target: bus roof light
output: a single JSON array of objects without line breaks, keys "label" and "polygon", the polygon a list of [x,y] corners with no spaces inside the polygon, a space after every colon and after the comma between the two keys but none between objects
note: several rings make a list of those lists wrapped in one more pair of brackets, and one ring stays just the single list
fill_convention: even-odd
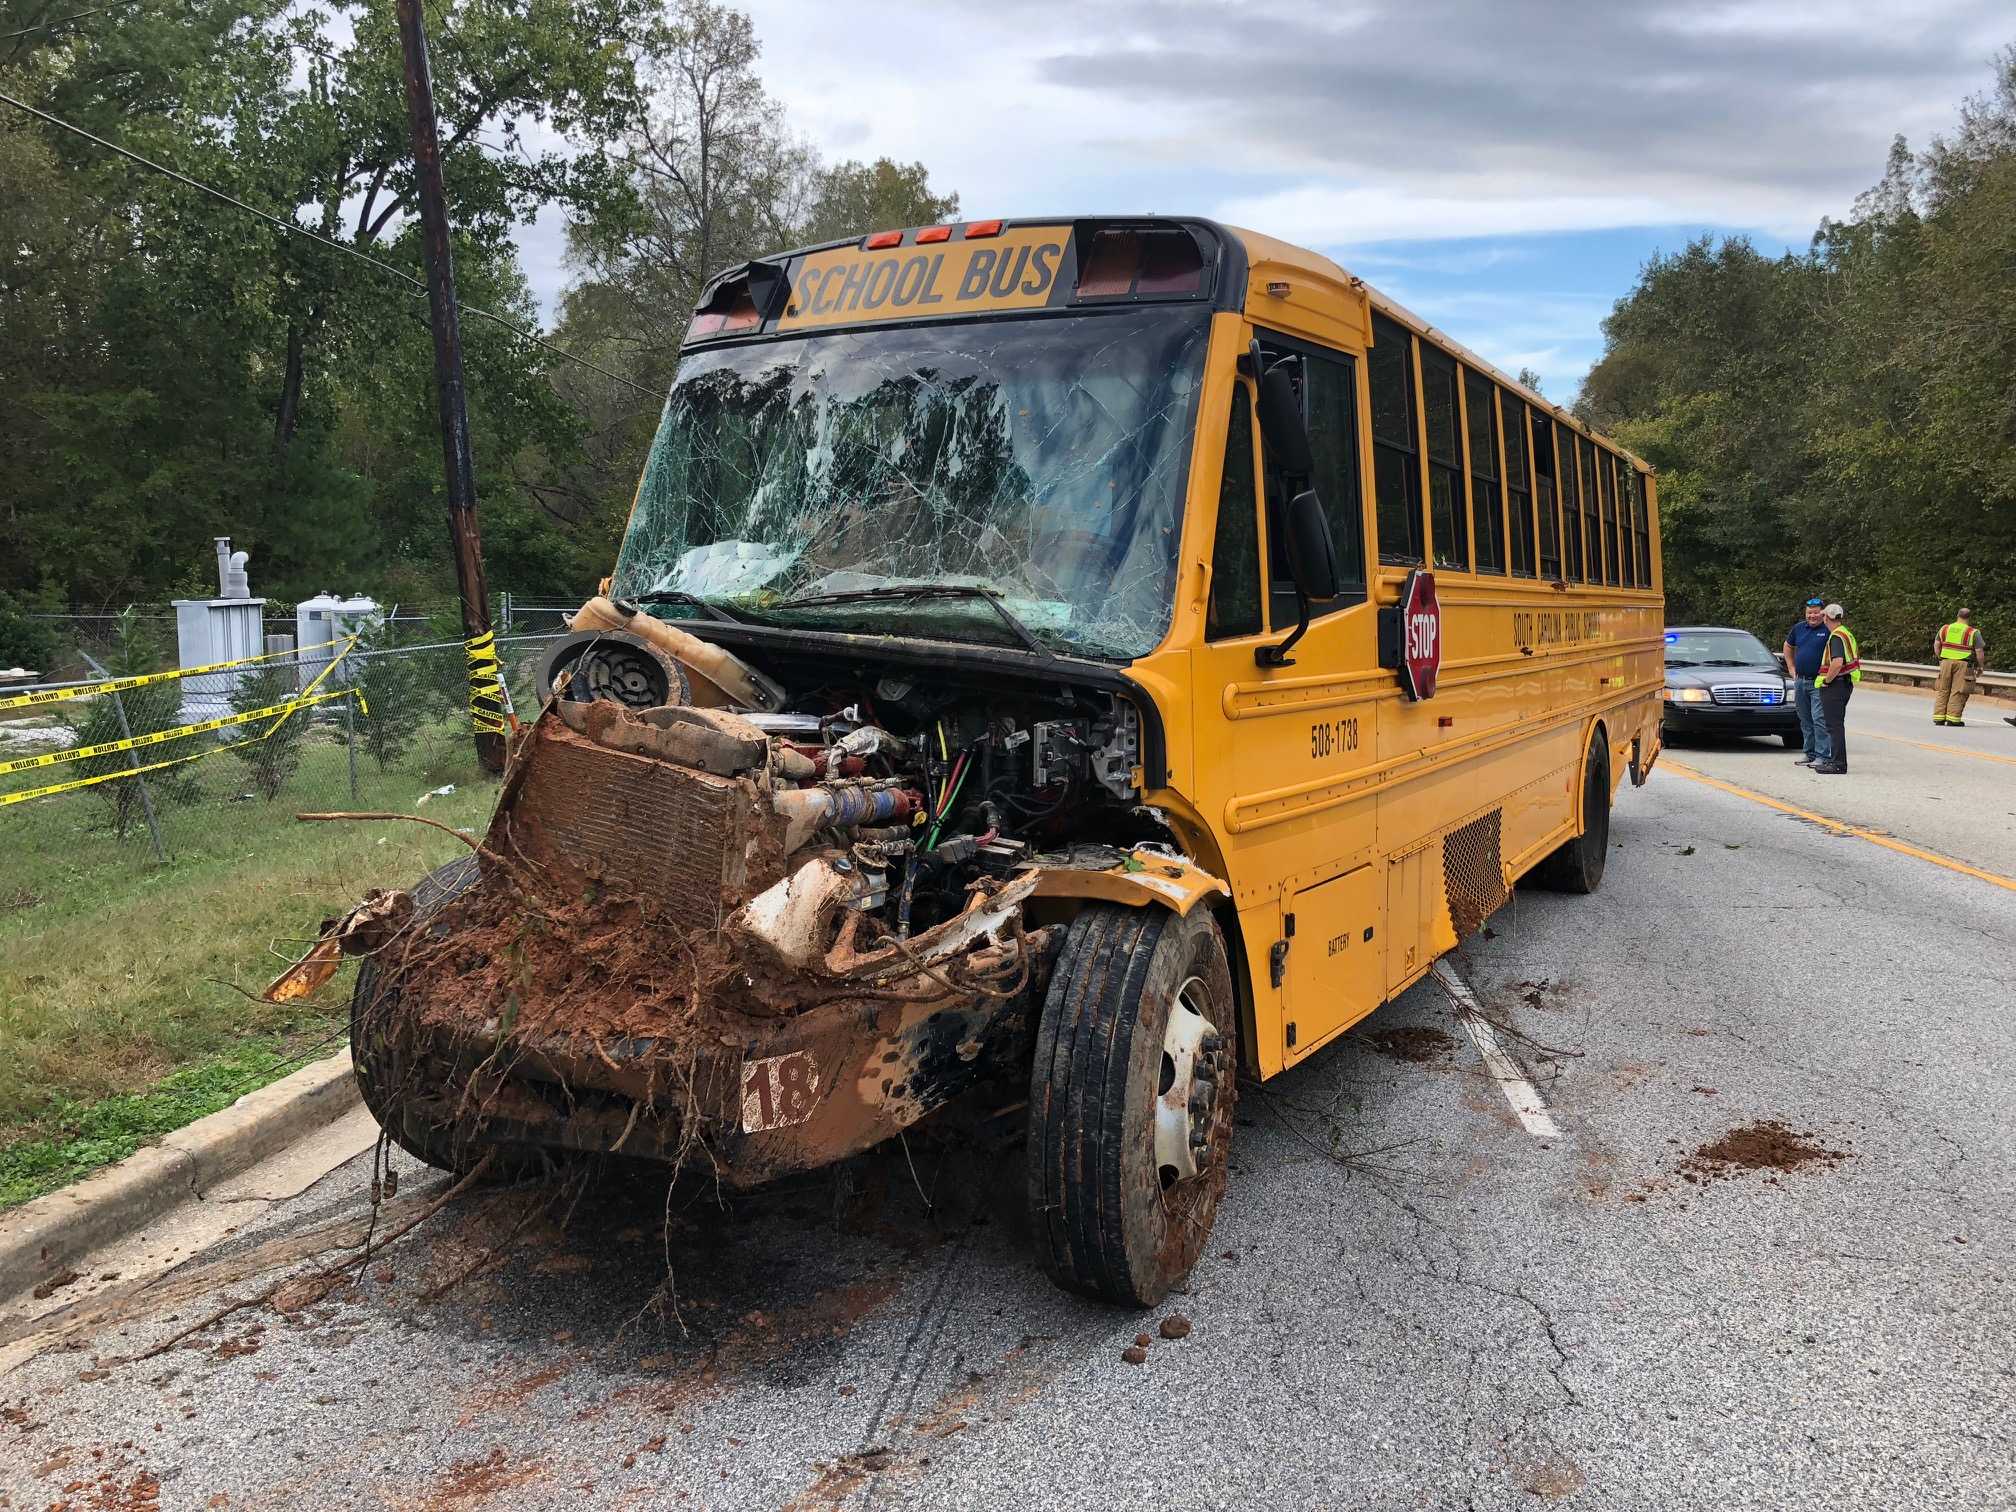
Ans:
[{"label": "bus roof light", "polygon": [[967,239],[991,237],[1000,235],[1004,227],[1004,220],[998,218],[968,223],[962,235]]},{"label": "bus roof light", "polygon": [[870,234],[864,239],[864,248],[868,250],[877,250],[901,245],[903,233],[899,230],[885,230]]},{"label": "bus roof light", "polygon": [[938,225],[920,229],[915,236],[916,244],[926,244],[946,242],[950,239],[952,228],[948,225]]}]

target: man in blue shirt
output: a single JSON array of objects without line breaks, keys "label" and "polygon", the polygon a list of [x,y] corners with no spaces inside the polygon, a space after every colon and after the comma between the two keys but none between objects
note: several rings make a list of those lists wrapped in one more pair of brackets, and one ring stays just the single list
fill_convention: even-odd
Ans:
[{"label": "man in blue shirt", "polygon": [[1815,596],[1806,601],[1803,620],[1794,624],[1786,635],[1782,653],[1787,676],[1795,681],[1794,702],[1802,736],[1803,754],[1795,764],[1805,766],[1829,763],[1832,755],[1826,725],[1816,698],[1814,679],[1821,669],[1829,633],[1823,619],[1824,600]]}]

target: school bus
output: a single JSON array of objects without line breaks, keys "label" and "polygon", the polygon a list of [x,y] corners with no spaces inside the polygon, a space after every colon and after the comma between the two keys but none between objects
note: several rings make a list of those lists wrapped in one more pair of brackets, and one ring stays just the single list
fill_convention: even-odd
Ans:
[{"label": "school bus", "polygon": [[[1656,485],[1646,465],[1318,254],[1204,219],[1078,217],[913,227],[776,255],[722,273],[700,299],[612,576],[544,670],[553,697],[520,735],[483,858],[432,877],[413,896],[419,954],[378,949],[359,976],[352,1032],[367,1101],[406,1148],[450,1168],[568,1148],[687,1161],[704,1148],[711,1177],[740,1186],[845,1159],[929,1116],[1021,1119],[1038,1254],[1060,1285],[1129,1305],[1153,1304],[1200,1256],[1225,1182],[1238,1078],[1271,1078],[1317,1054],[1481,926],[1523,876],[1586,893],[1602,881],[1613,794],[1645,779],[1659,751],[1662,607]],[[600,922],[556,931],[560,897]]]}]

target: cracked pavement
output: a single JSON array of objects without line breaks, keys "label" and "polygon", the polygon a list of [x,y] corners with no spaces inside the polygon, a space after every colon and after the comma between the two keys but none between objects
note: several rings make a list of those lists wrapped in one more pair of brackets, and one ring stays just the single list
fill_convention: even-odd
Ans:
[{"label": "cracked pavement", "polygon": [[[1244,1090],[1229,1196],[1189,1293],[1142,1317],[1059,1295],[1027,1260],[1019,1154],[917,1139],[848,1171],[733,1203],[635,1175],[574,1187],[475,1191],[351,1273],[361,1279],[318,1300],[281,1295],[234,1313],[152,1360],[118,1363],[286,1275],[319,1229],[349,1236],[368,1211],[369,1152],[300,1193],[257,1205],[164,1283],[110,1282],[41,1322],[44,1353],[0,1377],[0,1507],[40,1507],[158,1486],[161,1507],[1213,1507],[1260,1504],[1397,1508],[1913,1508],[2016,1503],[2016,1315],[2008,1271],[2016,1220],[2016,1102],[2008,1088],[2016,933],[2012,894],[1666,774],[1619,799],[1608,878],[1594,899],[1521,892],[1455,960],[1563,1128],[1553,1141],[1523,1131],[1432,980],[1272,1085]],[[1848,1159],[1718,1178],[1682,1164],[1703,1143],[1760,1119],[1778,1120]],[[1682,758],[1760,791],[1787,755],[1761,742]],[[1379,1053],[1366,1032],[1413,1025],[1453,1037],[1424,1061]],[[402,1160],[401,1212],[446,1186]],[[1139,1332],[1152,1335],[1144,1366],[1120,1358]],[[1194,1325],[1187,1339],[1156,1336],[1171,1312]]]}]

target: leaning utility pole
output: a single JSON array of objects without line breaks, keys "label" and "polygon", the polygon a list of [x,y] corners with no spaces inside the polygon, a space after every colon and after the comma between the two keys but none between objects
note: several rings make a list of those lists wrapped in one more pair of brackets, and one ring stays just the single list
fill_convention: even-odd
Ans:
[{"label": "leaning utility pole", "polygon": [[420,0],[396,0],[428,287],[450,524],[469,663],[470,706],[478,758],[487,770],[500,773],[505,765],[504,706],[490,617],[476,508],[476,494],[463,379],[459,324],[430,70]]}]

